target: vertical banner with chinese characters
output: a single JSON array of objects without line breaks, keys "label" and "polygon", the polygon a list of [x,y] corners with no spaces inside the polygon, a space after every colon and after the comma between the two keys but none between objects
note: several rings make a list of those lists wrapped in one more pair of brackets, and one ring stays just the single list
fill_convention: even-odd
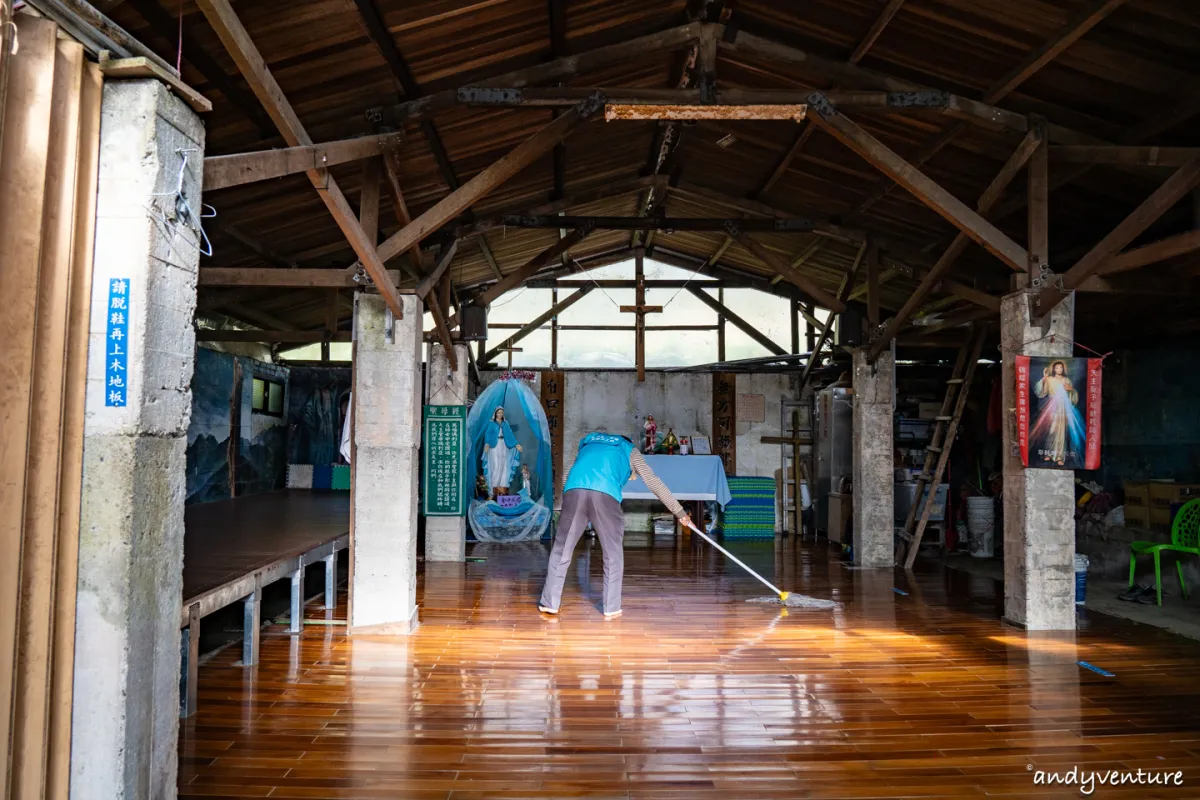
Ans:
[{"label": "vertical banner with chinese characters", "polygon": [[128,316],[129,280],[124,278],[113,278],[110,282],[106,328],[105,383],[106,387],[105,402],[106,407],[125,407],[128,403]]},{"label": "vertical banner with chinese characters", "polygon": [[736,432],[737,410],[736,373],[713,373],[713,411],[712,415],[713,427],[711,445],[713,454],[721,457],[727,475],[736,475]]},{"label": "vertical banner with chinese characters", "polygon": [[554,480],[554,486],[559,487],[563,484],[563,447],[565,412],[565,391],[566,373],[561,371],[542,371],[541,376],[541,401],[549,429]]},{"label": "vertical banner with chinese characters", "polygon": [[467,508],[466,463],[466,430],[467,408],[461,405],[429,405],[424,407],[422,482],[424,489],[422,509],[425,516],[465,516]]},{"label": "vertical banner with chinese characters", "polygon": [[1015,389],[1017,435],[1022,463],[1027,466],[1056,469],[1097,469],[1100,465],[1102,359],[1016,356],[1015,361],[1016,385]]}]

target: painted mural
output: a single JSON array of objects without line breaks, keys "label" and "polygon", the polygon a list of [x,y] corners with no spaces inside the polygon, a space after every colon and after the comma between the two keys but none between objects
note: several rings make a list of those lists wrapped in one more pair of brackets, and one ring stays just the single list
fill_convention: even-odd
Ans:
[{"label": "painted mural", "polygon": [[254,377],[275,381],[282,385],[286,396],[289,379],[288,368],[198,347],[192,386],[192,411],[186,455],[186,503],[199,503],[276,490],[285,487],[287,463],[287,414],[272,415],[254,411],[252,402]]},{"label": "painted mural", "polygon": [[352,374],[351,369],[318,367],[306,368],[295,367],[290,369],[287,415],[288,425],[288,451],[289,463],[323,466],[345,463],[338,452],[343,422],[347,413]]}]

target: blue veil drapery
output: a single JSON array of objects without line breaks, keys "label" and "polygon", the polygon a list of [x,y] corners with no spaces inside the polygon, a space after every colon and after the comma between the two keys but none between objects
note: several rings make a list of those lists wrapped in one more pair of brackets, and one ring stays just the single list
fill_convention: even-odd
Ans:
[{"label": "blue veil drapery", "polygon": [[488,425],[497,407],[503,408],[506,420],[521,448],[519,464],[529,467],[529,481],[524,480],[522,467],[514,465],[515,474],[509,486],[511,492],[521,495],[517,507],[501,509],[497,502],[473,500],[467,516],[477,539],[484,541],[514,541],[541,537],[549,523],[553,501],[553,478],[549,427],[539,400],[531,388],[517,377],[493,382],[477,398],[468,415],[467,428],[472,477],[482,473],[483,451]]}]

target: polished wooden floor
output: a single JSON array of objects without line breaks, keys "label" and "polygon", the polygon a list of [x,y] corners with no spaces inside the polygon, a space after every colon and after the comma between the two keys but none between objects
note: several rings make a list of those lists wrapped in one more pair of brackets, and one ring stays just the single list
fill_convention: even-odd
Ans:
[{"label": "polished wooden floor", "polygon": [[[1036,770],[1183,770],[1183,788],[1097,786],[1093,798],[1200,797],[1200,643],[1093,614],[1071,635],[1032,635],[1000,623],[996,584],[958,571],[917,572],[916,579],[847,569],[822,546],[739,544],[733,548],[785,588],[838,601],[834,610],[787,609],[745,603],[764,590],[702,545],[629,536],[627,540],[624,617],[604,622],[598,609],[601,561],[598,546],[582,542],[558,618],[543,617],[533,607],[544,573],[545,547],[480,545],[472,552],[487,562],[425,566],[419,631],[410,638],[346,638],[335,613],[309,608],[306,632],[296,638],[275,627],[263,635],[260,667],[234,667],[241,650],[232,647],[200,670],[200,712],[180,725],[180,797],[250,798],[796,798],[1079,797],[1077,788],[1034,786]],[[1077,665],[1080,660],[1115,674],[1108,678]]]}]

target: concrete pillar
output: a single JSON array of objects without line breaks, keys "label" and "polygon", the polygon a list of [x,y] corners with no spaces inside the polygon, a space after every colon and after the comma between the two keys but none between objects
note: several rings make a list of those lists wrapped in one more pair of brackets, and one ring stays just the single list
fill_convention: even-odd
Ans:
[{"label": "concrete pillar", "polygon": [[853,555],[855,564],[871,568],[891,567],[895,564],[894,541],[894,460],[893,431],[895,372],[894,350],[881,354],[873,364],[867,364],[864,350],[855,350],[853,357],[853,425],[852,448],[853,502]]},{"label": "concrete pillar", "polygon": [[351,577],[349,615],[351,632],[409,634],[417,626],[416,575],[418,480],[422,388],[421,363],[423,305],[414,295],[403,295],[404,319],[394,319],[378,295],[358,293],[355,300],[352,457]]},{"label": "concrete pillar", "polygon": [[183,188],[192,209],[199,213],[204,143],[203,122],[190,108],[155,80],[106,82],[103,92],[85,426],[71,764],[71,797],[77,799],[175,798],[176,793],[186,436],[190,415],[195,342],[192,325],[199,253],[195,227],[179,216],[174,194],[186,154]]},{"label": "concrete pillar", "polygon": [[[465,405],[468,389],[468,365],[466,345],[454,345],[458,368],[457,372],[451,371],[445,348],[439,343],[432,344],[428,372],[429,405]],[[465,517],[427,517],[425,521],[425,562],[448,561],[465,561]],[[475,475],[473,467],[468,474]]]},{"label": "concrete pillar", "polygon": [[1004,556],[1005,619],[1031,630],[1074,630],[1075,622],[1073,557],[1075,541],[1074,510],[1074,472],[1069,470],[1026,468],[1022,465],[1015,435],[1015,355],[1071,356],[1075,297],[1069,297],[1053,309],[1046,330],[1031,317],[1031,304],[1037,290],[1024,290],[1007,295],[1002,301],[1001,318],[1002,383],[1004,416],[1003,429]]}]

